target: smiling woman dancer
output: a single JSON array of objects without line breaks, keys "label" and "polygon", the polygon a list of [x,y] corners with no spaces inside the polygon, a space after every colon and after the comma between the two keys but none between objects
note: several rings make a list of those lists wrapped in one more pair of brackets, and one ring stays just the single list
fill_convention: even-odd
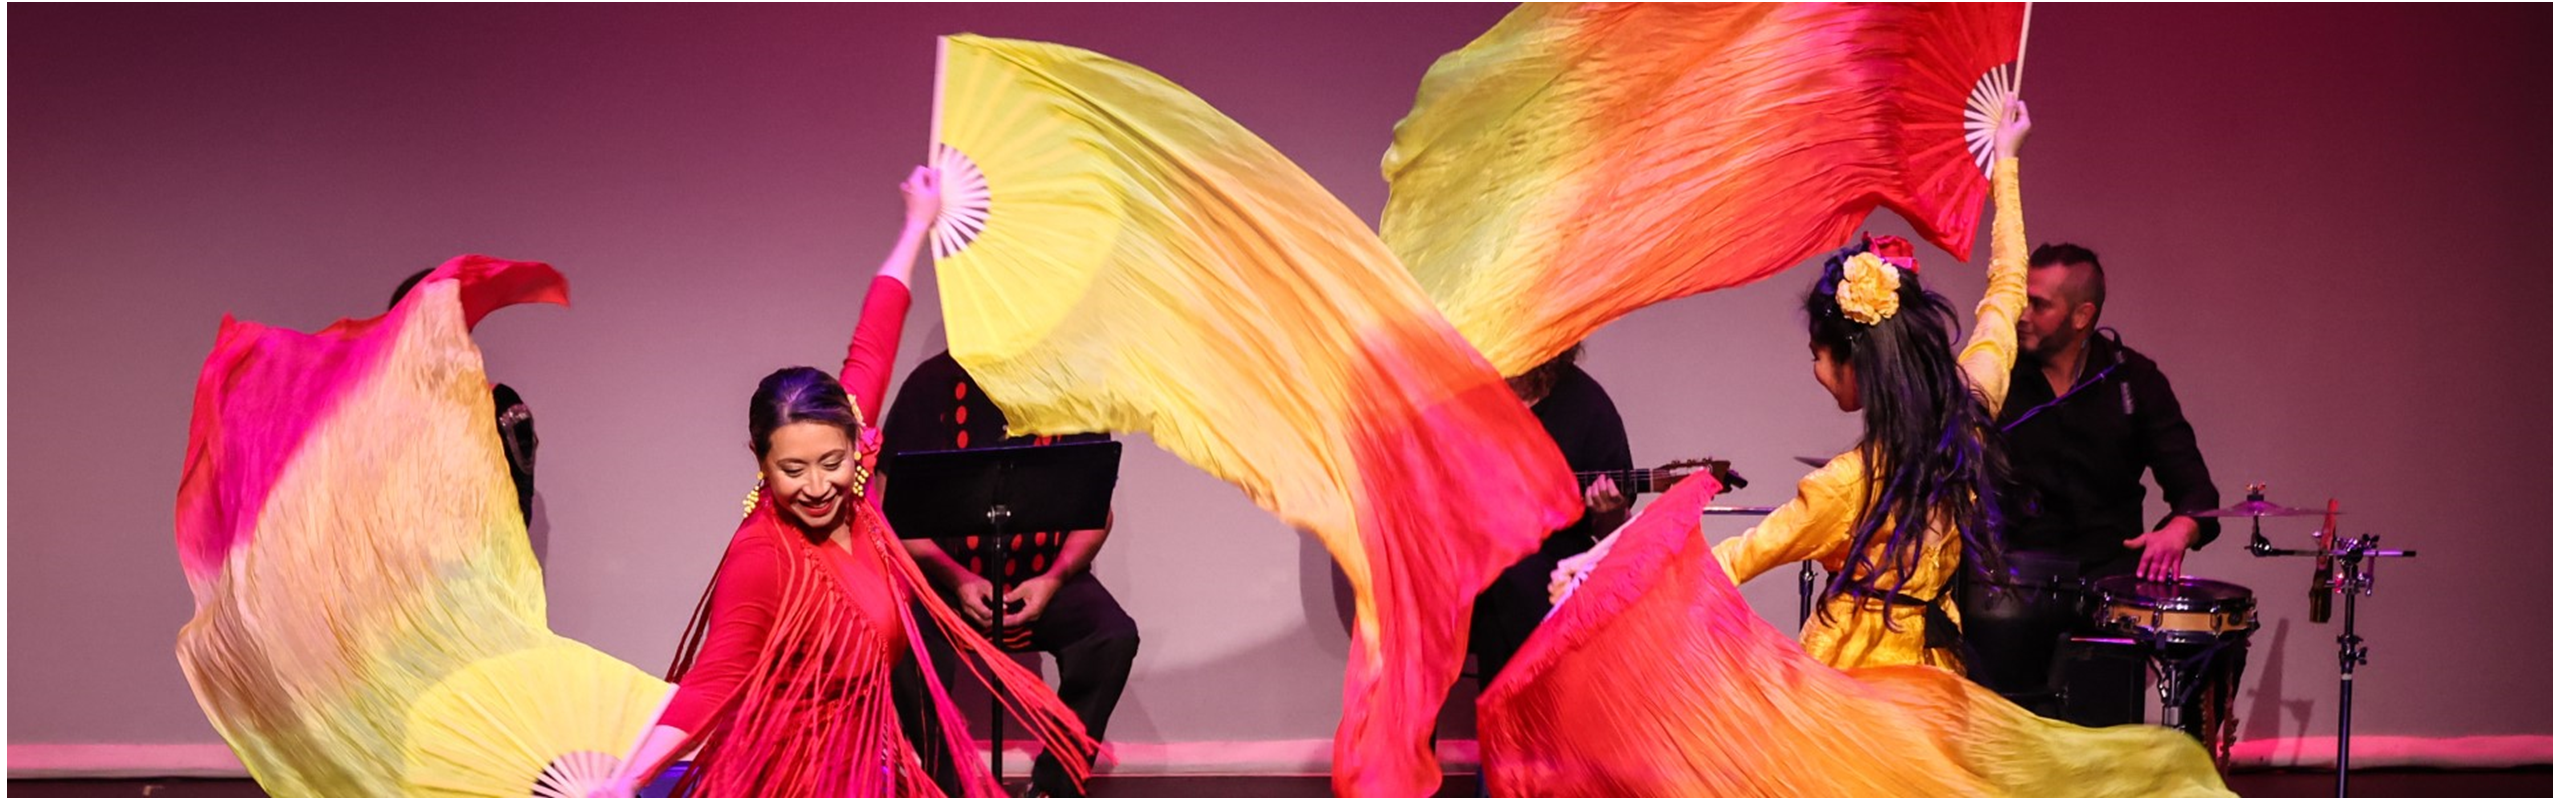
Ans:
[{"label": "smiling woman dancer", "polygon": [[[781,369],[762,380],[750,403],[748,428],[765,489],[730,543],[669,676],[678,691],[611,788],[622,797],[686,749],[701,748],[678,788],[680,796],[875,797],[939,794],[903,733],[892,701],[891,674],[899,664],[926,652],[911,607],[920,604],[976,672],[1054,753],[1092,753],[1079,724],[1044,683],[1003,656],[940,601],[865,493],[881,443],[876,420],[910,299],[907,282],[920,242],[940,205],[937,174],[919,167],[904,185],[906,225],[868,293],[841,381],[809,366]],[[931,668],[923,670],[947,737],[938,744],[949,748],[968,794],[1002,795]],[[1071,757],[1068,771],[1080,782],[1089,764]]]}]

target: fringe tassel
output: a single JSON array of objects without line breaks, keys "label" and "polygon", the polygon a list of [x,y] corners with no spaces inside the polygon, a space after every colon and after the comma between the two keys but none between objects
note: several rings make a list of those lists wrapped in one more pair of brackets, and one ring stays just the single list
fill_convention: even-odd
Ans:
[{"label": "fringe tassel", "polygon": [[[701,752],[676,791],[681,796],[815,797],[834,796],[912,796],[931,789],[918,770],[906,766],[915,760],[895,717],[888,667],[897,660],[896,642],[857,616],[842,580],[817,548],[782,529],[769,508],[762,508],[744,524],[761,527],[754,533],[785,538],[782,598],[760,660],[715,718],[719,721],[694,736]],[[694,664],[708,629],[708,591],[668,676],[678,681]]]},{"label": "fringe tassel", "polygon": [[[922,602],[935,625],[961,651],[972,672],[1059,760],[1079,787],[1086,780],[1095,746],[1076,717],[1035,674],[1021,668],[966,624],[928,588],[922,574],[869,504],[855,504],[857,546],[870,548],[889,569],[879,577],[895,599],[904,641],[881,634],[884,621],[863,620],[848,595],[853,589],[820,549],[785,529],[767,503],[742,523],[785,540],[782,599],[759,662],[708,727],[693,737],[701,751],[677,789],[679,796],[791,797],[940,795],[900,727],[890,675],[902,645],[921,663],[929,658],[908,602]],[[974,758],[976,743],[934,668],[919,663],[965,792],[982,797],[1003,797],[1004,789],[989,767]],[[677,683],[693,668],[707,634],[711,591],[706,590],[666,678]]]},{"label": "fringe tassel", "polygon": [[[981,636],[933,592],[922,573],[875,510],[860,505],[861,514],[858,520],[892,569],[893,582],[909,597],[924,605],[936,626],[964,655],[959,659],[970,668],[974,676],[1057,758],[1069,778],[1081,789],[1090,774],[1091,760],[1099,748],[1087,734],[1082,723],[1038,676],[1015,664],[1000,647]],[[933,690],[934,700],[955,740],[967,741],[966,726],[955,722],[960,716],[944,693],[920,643],[919,626],[909,625],[912,649]],[[990,760],[1000,764],[1001,753],[993,753]],[[965,742],[966,749],[974,752],[975,742]]]}]

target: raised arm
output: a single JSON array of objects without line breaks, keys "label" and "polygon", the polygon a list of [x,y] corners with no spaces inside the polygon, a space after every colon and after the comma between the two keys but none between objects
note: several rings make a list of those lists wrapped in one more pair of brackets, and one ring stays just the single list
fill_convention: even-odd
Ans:
[{"label": "raised arm", "polygon": [[894,364],[907,313],[911,304],[910,278],[923,240],[939,213],[941,202],[938,173],[928,167],[916,167],[899,189],[905,197],[906,217],[901,232],[868,291],[839,379],[867,424],[878,425],[881,404]]},{"label": "raised arm", "polygon": [[1977,306],[1975,323],[1968,341],[1957,359],[1969,381],[1982,392],[1992,415],[1997,416],[2008,392],[2010,374],[2017,355],[2016,324],[2027,301],[2026,280],[2028,253],[2023,225],[2017,154],[2031,126],[2024,103],[2015,101],[1995,137],[1996,160],[1993,177],[1994,214],[1991,258],[1985,295]]}]

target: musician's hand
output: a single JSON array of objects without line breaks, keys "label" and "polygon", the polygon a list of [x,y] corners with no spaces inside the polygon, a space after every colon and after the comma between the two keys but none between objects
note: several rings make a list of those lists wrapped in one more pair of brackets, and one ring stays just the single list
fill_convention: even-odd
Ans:
[{"label": "musician's hand", "polygon": [[2142,551],[2136,574],[2145,580],[2170,582],[2179,576],[2185,553],[2194,540],[2198,524],[2191,518],[2179,516],[2173,518],[2159,529],[2124,541],[2124,547]]},{"label": "musician's hand", "polygon": [[1746,484],[1747,480],[1737,471],[1731,469],[1728,462],[1718,461],[1712,468],[1712,473],[1719,484],[1717,495],[1727,494]]},{"label": "musician's hand", "polygon": [[1010,607],[1017,602],[1021,604],[1020,610],[1007,614],[1003,623],[1009,628],[1023,626],[1037,620],[1063,584],[1059,579],[1046,575],[1042,575],[1028,580],[1008,591],[1005,597],[1006,605]]},{"label": "musician's hand", "polygon": [[995,619],[994,592],[992,582],[973,574],[963,576],[955,591],[958,609],[973,626],[983,627],[991,625]]},{"label": "musician's hand", "polygon": [[1608,514],[1625,509],[1629,504],[1627,498],[1607,475],[1602,475],[1585,491],[1584,496],[1587,511],[1593,514]]},{"label": "musician's hand", "polygon": [[2024,100],[2011,100],[2005,116],[2000,122],[1994,134],[1995,151],[1998,158],[2005,159],[2016,158],[2032,126]]}]

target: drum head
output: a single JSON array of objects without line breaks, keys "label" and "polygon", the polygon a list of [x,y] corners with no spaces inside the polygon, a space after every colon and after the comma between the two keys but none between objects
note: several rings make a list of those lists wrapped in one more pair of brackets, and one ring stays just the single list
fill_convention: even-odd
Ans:
[{"label": "drum head", "polygon": [[2093,590],[2108,602],[2165,610],[2202,610],[2253,604],[2253,593],[2248,588],[2231,583],[2188,577],[2166,582],[2147,581],[2132,575],[2118,575],[2099,579],[2093,583]]}]

